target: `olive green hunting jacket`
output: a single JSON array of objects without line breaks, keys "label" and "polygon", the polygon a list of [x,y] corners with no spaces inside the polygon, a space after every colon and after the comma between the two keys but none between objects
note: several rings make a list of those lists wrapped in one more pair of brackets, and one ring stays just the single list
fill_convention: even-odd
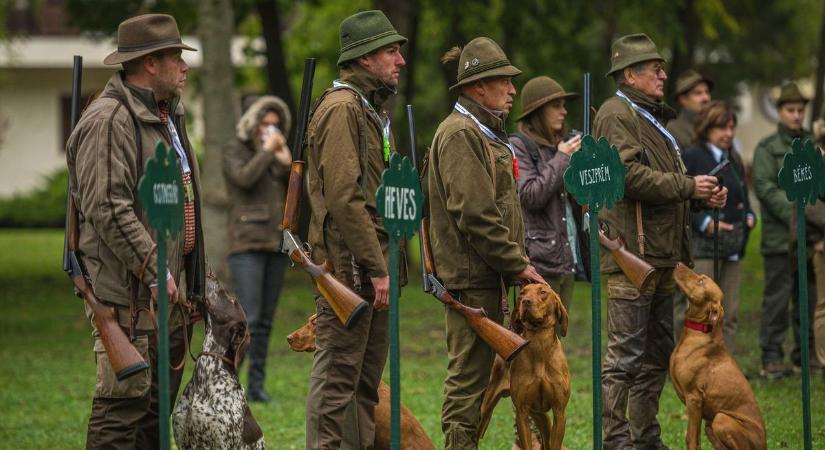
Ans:
[{"label": "olive green hunting jacket", "polygon": [[524,270],[528,264],[524,244],[524,226],[513,168],[513,156],[509,148],[503,144],[508,138],[504,128],[503,120],[473,101],[463,96],[458,101],[482,123],[492,130],[502,142],[495,141],[485,136],[472,119],[454,110],[438,127],[431,147],[426,178],[428,197],[429,233],[435,270],[447,289],[488,288],[500,288],[502,277],[508,281]]},{"label": "olive green hunting jacket", "polygon": [[[318,263],[328,260],[332,263],[336,277],[362,293],[372,292],[369,277],[383,277],[388,275],[388,235],[377,215],[375,196],[383,172],[387,165],[384,160],[381,124],[377,123],[368,112],[356,92],[347,88],[332,89],[325,92],[315,105],[307,130],[307,183],[312,213],[308,240],[313,249],[313,259]],[[357,89],[370,103],[379,112],[385,100],[394,93],[372,74],[353,62],[341,68],[341,80]],[[404,285],[406,278],[406,257],[401,249],[399,278]],[[390,135],[390,147],[394,149],[394,138]]]},{"label": "olive green hunting jacket", "polygon": [[[612,238],[621,235],[632,253],[639,255],[636,221],[636,201],[641,201],[642,223],[645,236],[645,260],[656,268],[674,267],[677,262],[692,264],[690,245],[690,199],[694,191],[694,180],[686,175],[680,157],[660,131],[633,109],[627,101],[616,95],[607,99],[599,110],[594,120],[594,138],[605,137],[609,143],[616,146],[626,170],[624,198],[618,201],[613,208],[600,210],[599,219],[608,226],[608,235]],[[664,125],[675,114],[665,103],[655,101],[633,88],[622,86],[621,90],[635,103],[649,112]],[[619,272],[619,268],[609,252],[601,252],[601,270],[606,273]]]}]

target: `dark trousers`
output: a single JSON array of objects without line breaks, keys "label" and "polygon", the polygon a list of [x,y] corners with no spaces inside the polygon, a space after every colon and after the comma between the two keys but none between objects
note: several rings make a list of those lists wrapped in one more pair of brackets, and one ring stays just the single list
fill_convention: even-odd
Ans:
[{"label": "dark trousers", "polygon": [[[88,425],[86,448],[98,450],[109,449],[159,449],[159,423],[157,346],[156,333],[152,330],[136,332],[135,346],[151,366],[151,372],[145,371],[122,381],[117,381],[100,339],[96,338],[95,347],[97,370],[96,390]],[[186,357],[184,342],[184,329],[182,325],[173,326],[170,319],[170,364],[176,364]],[[174,406],[184,369],[175,371],[170,369],[170,414]],[[191,339],[191,327],[188,332]]]},{"label": "dark trousers", "polygon": [[608,346],[602,370],[604,449],[626,449],[649,450],[666,448],[660,438],[660,427],[656,417],[659,406],[659,400],[669,368],[669,359],[674,347],[673,332],[673,298],[676,286],[672,278],[673,268],[657,269],[654,280],[644,292],[639,292],[622,273],[608,274]]},{"label": "dark trousers", "polygon": [[[796,365],[801,365],[800,327],[799,314],[799,294],[798,271],[794,270],[789,254],[764,255],[765,287],[763,297],[762,311],[759,342],[762,352],[762,365],[775,362],[782,363],[784,358],[783,344],[788,330],[789,322],[792,327],[794,336],[794,345],[791,355],[792,362]],[[813,317],[816,304],[816,293],[815,276],[812,265],[808,263],[808,289],[809,317]],[[814,349],[813,331],[809,331],[809,348]]]},{"label": "dark trousers", "polygon": [[264,384],[266,361],[273,320],[283,282],[284,272],[289,260],[285,253],[258,251],[233,254],[229,256],[228,261],[234,280],[235,291],[244,310],[249,327],[251,340],[247,355],[249,359],[249,374],[248,383],[250,390],[262,389]]},{"label": "dark trousers", "polygon": [[306,449],[311,450],[339,449],[346,434],[357,434],[357,437],[347,437],[360,442],[359,449],[373,449],[375,426],[375,407],[378,402],[378,389],[386,362],[389,343],[388,338],[388,311],[376,311],[371,306],[373,295],[361,295],[370,301],[370,306],[360,317],[351,330],[345,327],[322,297],[316,298],[317,317],[316,324],[316,347],[307,401],[306,420]]}]

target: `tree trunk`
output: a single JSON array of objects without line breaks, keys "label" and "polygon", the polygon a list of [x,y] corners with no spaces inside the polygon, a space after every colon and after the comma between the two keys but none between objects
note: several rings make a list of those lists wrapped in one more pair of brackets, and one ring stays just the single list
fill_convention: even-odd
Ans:
[{"label": "tree trunk", "polygon": [[697,38],[697,31],[699,27],[698,20],[695,11],[694,0],[684,0],[684,2],[679,4],[676,11],[676,16],[682,18],[683,33],[675,38],[672,44],[672,59],[670,67],[670,79],[666,85],[667,98],[670,99],[675,91],[676,85],[676,78],[682,72],[692,67],[694,62],[695,49]]},{"label": "tree trunk", "polygon": [[[267,78],[270,92],[284,100],[292,113],[297,111],[289,81],[285,55],[281,33],[279,12],[277,2],[260,0],[256,2],[256,7],[262,23],[262,32],[266,45],[267,65],[266,63]],[[291,136],[288,142],[292,142]]]},{"label": "tree trunk", "polygon": [[809,127],[812,128],[813,122],[821,116],[823,104],[823,84],[825,81],[825,12],[823,12],[819,40],[819,46],[817,58],[818,61],[816,73],[814,81],[815,93],[812,105],[812,112]]},{"label": "tree trunk", "polygon": [[202,182],[202,216],[207,255],[212,266],[224,280],[228,280],[225,259],[225,210],[228,203],[224,185],[221,154],[223,145],[234,137],[239,108],[234,83],[234,71],[231,59],[231,42],[234,35],[233,12],[230,0],[203,0],[198,2],[198,35],[201,43],[202,63],[200,73],[204,127],[204,152],[201,178]]}]

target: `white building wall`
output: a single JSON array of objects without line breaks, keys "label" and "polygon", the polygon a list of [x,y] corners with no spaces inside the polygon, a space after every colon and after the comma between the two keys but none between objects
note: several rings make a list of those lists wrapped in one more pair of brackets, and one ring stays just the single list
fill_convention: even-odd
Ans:
[{"label": "white building wall", "polygon": [[[0,197],[6,197],[35,189],[42,181],[43,177],[66,165],[62,132],[61,96],[71,96],[71,69],[21,69],[6,71],[4,81],[0,86],[0,120],[6,123],[0,148]],[[101,90],[112,71],[107,69],[91,69],[83,72],[84,95]]]}]

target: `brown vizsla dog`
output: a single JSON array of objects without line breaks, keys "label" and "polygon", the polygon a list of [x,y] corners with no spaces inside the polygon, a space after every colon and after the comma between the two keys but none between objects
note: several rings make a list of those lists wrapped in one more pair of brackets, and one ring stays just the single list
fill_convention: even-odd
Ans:
[{"label": "brown vizsla dog", "polygon": [[[570,376],[567,361],[559,336],[566,336],[568,325],[568,315],[556,292],[548,284],[530,284],[522,289],[518,303],[511,316],[514,330],[531,342],[509,365],[497,357],[481,407],[482,419],[479,429],[479,438],[483,437],[498,400],[509,392],[516,411],[516,424],[520,447],[532,450],[533,446],[529,423],[531,417],[539,432],[542,450],[561,450],[565,432],[566,416],[565,410],[570,396]],[[553,410],[552,424],[547,412]]]},{"label": "brown vizsla dog", "polygon": [[763,450],[767,448],[764,421],[750,385],[724,345],[723,330],[724,311],[722,305],[723,293],[710,277],[696,273],[679,262],[674,271],[674,279],[689,301],[684,329],[670,360],[670,375],[677,394],[687,407],[688,423],[686,442],[687,450],[700,449],[701,420],[706,421],[705,432],[715,449],[738,449]]},{"label": "brown vizsla dog", "polygon": [[[375,433],[374,450],[390,450],[390,391],[389,386],[381,382],[378,389],[379,401],[375,410]],[[421,425],[413,414],[402,404],[401,409],[401,448],[407,449],[436,450],[434,446]],[[287,336],[287,340],[292,350],[298,352],[312,352],[316,350],[315,344],[316,332],[316,315],[311,315],[304,326]]]}]

